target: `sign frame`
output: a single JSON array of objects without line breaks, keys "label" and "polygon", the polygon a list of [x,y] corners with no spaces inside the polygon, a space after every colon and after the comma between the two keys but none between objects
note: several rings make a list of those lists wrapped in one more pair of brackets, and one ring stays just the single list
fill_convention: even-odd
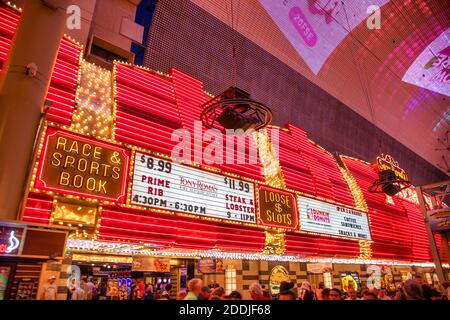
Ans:
[{"label": "sign frame", "polygon": [[[262,226],[258,224],[256,193],[256,187],[259,181],[248,178],[213,168],[201,165],[195,165],[191,163],[187,163],[182,161],[177,161],[166,155],[151,151],[138,147],[132,147],[131,160],[131,164],[129,169],[128,188],[126,201],[125,205],[129,207],[136,208],[140,210],[154,212],[174,214],[186,217],[206,220],[233,224],[237,224],[259,228]],[[152,157],[166,161],[170,161],[177,164],[204,172],[234,179],[238,179],[246,182],[252,184],[253,188],[253,193],[251,196],[254,202],[255,214],[255,222],[250,222],[220,218],[211,216],[177,210],[174,208],[162,208],[147,206],[136,204],[131,201],[132,197],[133,179],[135,168],[135,159],[138,152]]]},{"label": "sign frame", "polygon": [[12,223],[14,222],[0,222],[0,227],[13,228],[18,229],[22,229],[22,234],[20,240],[19,246],[17,249],[17,253],[12,254],[10,253],[6,253],[0,254],[0,257],[18,257],[22,256],[23,246],[24,248],[25,241],[27,234],[28,227],[27,225]]},{"label": "sign frame", "polygon": [[[256,209],[257,215],[257,225],[260,227],[267,229],[267,228],[283,230],[287,232],[292,232],[298,229],[300,222],[299,223],[298,208],[297,204],[298,202],[298,197],[296,192],[288,189],[280,189],[269,186],[265,184],[257,184],[255,190],[256,195],[255,200],[258,199],[256,202],[257,210]],[[261,205],[259,199],[260,186],[272,190],[276,192],[288,193],[293,196],[293,211],[294,227],[287,227],[279,225],[274,225],[268,224],[263,222],[261,218]]]},{"label": "sign frame", "polygon": [[298,233],[304,233],[313,235],[318,236],[335,238],[356,241],[364,241],[373,242],[372,237],[371,222],[369,213],[363,210],[357,209],[347,205],[342,204],[335,202],[325,200],[322,198],[316,198],[302,193],[297,194],[297,201],[301,200],[301,197],[310,199],[316,201],[325,203],[329,205],[337,206],[345,208],[351,210],[357,211],[365,214],[367,218],[368,232],[371,239],[363,239],[352,237],[341,235],[337,235],[325,233],[316,232],[307,230],[302,230],[302,219],[300,219],[300,210],[299,205],[297,209],[299,222],[298,227]]},{"label": "sign frame", "polygon": [[[65,196],[68,195],[77,196],[81,198],[102,200],[103,201],[111,201],[119,203],[124,203],[126,199],[127,189],[127,178],[130,165],[130,153],[129,148],[102,140],[88,137],[76,132],[71,131],[55,126],[47,125],[41,138],[42,147],[39,152],[39,158],[36,167],[36,176],[32,184],[36,189],[54,192]],[[120,166],[124,170],[121,174],[122,178],[120,194],[116,197],[111,197],[66,190],[55,187],[49,186],[42,177],[47,158],[46,155],[49,139],[61,132],[66,136],[73,139],[88,143],[94,143],[97,145],[120,152],[123,156],[126,162]]]}]

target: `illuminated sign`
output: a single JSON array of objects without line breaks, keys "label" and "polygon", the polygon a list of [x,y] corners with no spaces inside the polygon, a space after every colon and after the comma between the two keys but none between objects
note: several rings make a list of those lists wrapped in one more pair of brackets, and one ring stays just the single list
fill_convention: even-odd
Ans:
[{"label": "illuminated sign", "polygon": [[383,155],[377,157],[376,160],[376,164],[379,170],[381,171],[388,170],[392,170],[398,178],[400,178],[404,180],[408,180],[407,174],[404,170],[400,168],[398,162],[394,160],[392,156],[381,154]]},{"label": "illuminated sign", "polygon": [[170,272],[170,259],[157,258],[153,257],[133,257],[132,267],[132,271],[159,272],[163,272],[167,273]]},{"label": "illuminated sign", "polygon": [[285,267],[281,266],[275,266],[272,270],[270,276],[269,283],[270,287],[270,291],[272,295],[277,294],[280,292],[280,286],[281,282],[286,281],[290,281],[290,278],[289,273]]},{"label": "illuminated sign", "polygon": [[402,81],[439,93],[450,96],[449,86],[450,82],[450,46],[449,42],[450,36],[450,29],[447,29],[428,46],[423,51],[409,68],[403,77]]},{"label": "illuminated sign", "polygon": [[333,204],[313,199],[307,197],[299,196],[298,199],[298,204],[300,220],[300,230],[331,235],[366,240],[371,240],[371,236],[369,226],[367,214],[364,212]]},{"label": "illuminated sign", "polygon": [[315,274],[322,274],[326,272],[331,272],[333,271],[333,267],[331,263],[308,263],[307,266],[307,272]]},{"label": "illuminated sign", "polygon": [[81,270],[79,266],[75,265],[69,265],[67,269],[67,274],[70,275],[68,278],[66,283],[68,288],[71,289],[75,289],[80,287],[81,283]]},{"label": "illuminated sign", "polygon": [[136,151],[132,185],[131,204],[177,211],[215,218],[251,223],[255,223],[254,184],[233,178],[224,176],[148,155]]},{"label": "illuminated sign", "polygon": [[259,220],[261,224],[267,226],[292,230],[297,228],[298,222],[296,211],[296,202],[295,195],[289,192],[275,189],[266,186],[258,185],[259,207]]},{"label": "illuminated sign", "polygon": [[446,208],[447,209],[443,209],[439,212],[433,212],[435,213],[429,215],[428,220],[430,226],[433,231],[441,232],[450,230],[450,209]]},{"label": "illuminated sign", "polygon": [[0,255],[8,254],[15,255],[20,253],[19,251],[23,233],[23,228],[15,228],[3,226],[0,226]]},{"label": "illuminated sign", "polygon": [[81,196],[113,201],[124,202],[126,189],[126,181],[129,159],[129,150],[106,143],[94,140],[72,133],[49,127],[42,152],[41,161],[35,184],[36,188]]},{"label": "illuminated sign", "polygon": [[258,0],[278,27],[312,71],[314,74],[318,74],[321,68],[327,59],[343,39],[357,26],[371,14],[367,12],[369,7],[375,5],[380,7],[390,0],[344,0],[340,1],[320,0],[286,0],[282,1],[266,0]]},{"label": "illuminated sign", "polygon": [[221,259],[201,259],[198,261],[197,268],[198,272],[205,274],[218,273],[223,273],[224,271],[223,264],[223,260]]},{"label": "illuminated sign", "polygon": [[342,290],[347,293],[348,289],[352,288],[356,291],[359,291],[361,283],[360,281],[359,274],[356,272],[348,272],[344,273],[341,273],[340,277],[341,279]]}]

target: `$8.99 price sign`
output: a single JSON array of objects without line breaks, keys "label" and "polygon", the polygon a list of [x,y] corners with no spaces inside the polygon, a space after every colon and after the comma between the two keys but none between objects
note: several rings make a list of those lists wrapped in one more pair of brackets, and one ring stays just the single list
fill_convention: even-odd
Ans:
[{"label": "$8.99 price sign", "polygon": [[131,204],[161,209],[172,210],[227,220],[255,223],[255,210],[254,187],[253,183],[216,174],[138,152],[136,151],[131,198]]}]

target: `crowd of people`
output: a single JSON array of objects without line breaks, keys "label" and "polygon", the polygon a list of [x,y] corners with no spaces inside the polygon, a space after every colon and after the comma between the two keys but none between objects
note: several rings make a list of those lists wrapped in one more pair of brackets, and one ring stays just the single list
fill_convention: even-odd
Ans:
[{"label": "crowd of people", "polygon": [[[349,288],[345,293],[337,288],[324,288],[324,284],[320,284],[318,289],[313,289],[309,282],[304,281],[298,291],[294,289],[294,282],[281,281],[279,293],[275,295],[271,295],[265,286],[258,283],[254,283],[249,286],[249,295],[252,300],[448,300],[450,293],[450,285],[448,282],[444,283],[442,291],[438,291],[435,287],[425,284],[423,284],[420,278],[408,280],[394,292],[389,292],[385,289],[367,288],[357,291],[353,288]],[[233,291],[226,296],[225,290],[217,284],[207,286],[203,286],[202,280],[196,278],[189,281],[187,293],[183,291],[179,292],[177,296],[177,300],[242,300],[242,294],[237,291]]]},{"label": "crowd of people", "polygon": [[[440,289],[423,282],[421,277],[415,279],[409,279],[394,292],[389,292],[383,288],[379,289],[364,287],[358,291],[353,288],[349,288],[344,292],[337,288],[327,288],[321,283],[318,288],[313,288],[308,281],[304,281],[298,290],[294,288],[294,282],[281,281],[278,294],[272,295],[266,286],[255,282],[249,286],[247,299],[256,300],[448,300],[450,296],[450,282],[444,283]],[[150,284],[146,285],[142,279],[133,280],[130,289],[124,282],[114,293],[108,292],[109,288],[106,281],[95,283],[90,279],[83,277],[80,285],[68,289],[68,300],[105,300],[112,296],[119,300],[222,300],[243,300],[242,292],[235,290],[227,294],[224,288],[215,282],[205,285],[201,279],[194,278],[189,281],[186,290],[174,291],[171,283],[157,289]],[[51,277],[45,286],[42,298],[48,300],[56,300],[56,292],[55,277]]]}]

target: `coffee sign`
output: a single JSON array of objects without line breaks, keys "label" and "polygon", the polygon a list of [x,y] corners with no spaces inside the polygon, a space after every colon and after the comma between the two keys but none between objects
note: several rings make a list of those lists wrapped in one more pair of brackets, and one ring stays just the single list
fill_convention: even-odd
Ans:
[{"label": "coffee sign", "polygon": [[41,159],[35,184],[36,188],[81,196],[113,201],[124,202],[126,189],[126,181],[129,159],[129,150],[110,144],[94,140],[69,132],[49,127],[47,133],[41,155]]},{"label": "coffee sign", "polygon": [[295,195],[289,192],[276,189],[260,185],[258,186],[259,204],[259,220],[261,224],[267,226],[292,230],[297,228],[298,222],[296,210],[296,202]]},{"label": "coffee sign", "polygon": [[298,196],[298,204],[300,220],[300,230],[305,231],[362,240],[371,240],[370,228],[367,213],[361,211],[322,201],[302,196]]}]

